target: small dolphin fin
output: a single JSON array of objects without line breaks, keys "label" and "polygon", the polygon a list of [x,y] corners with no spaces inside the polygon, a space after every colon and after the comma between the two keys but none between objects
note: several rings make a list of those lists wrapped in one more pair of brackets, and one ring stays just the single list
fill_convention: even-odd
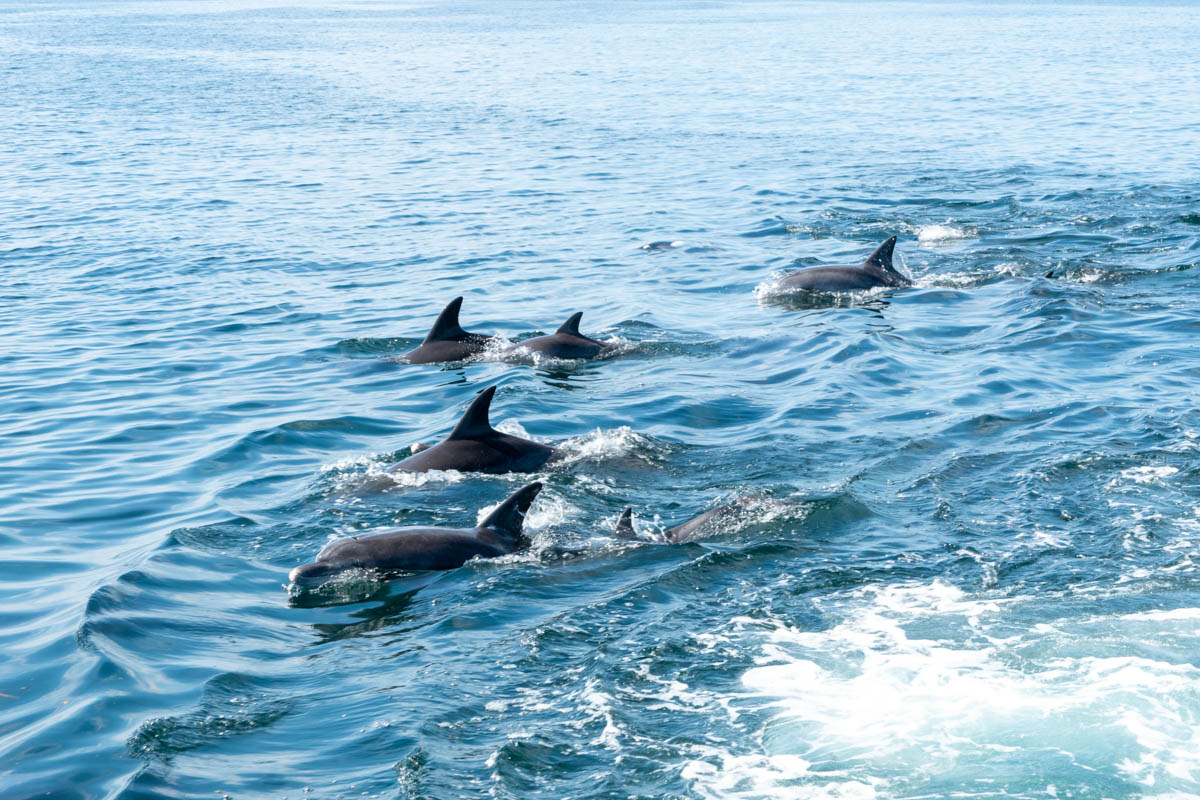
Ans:
[{"label": "small dolphin fin", "polygon": [[520,489],[505,500],[480,523],[478,527],[517,535],[521,534],[526,513],[534,500],[543,487],[542,482],[533,482]]},{"label": "small dolphin fin", "polygon": [[439,341],[457,340],[467,334],[459,324],[459,312],[464,298],[460,296],[451,301],[441,312],[424,340],[424,344]]},{"label": "small dolphin fin", "polygon": [[638,538],[635,530],[633,526],[632,513],[632,509],[628,506],[622,513],[615,526],[614,533],[616,538],[621,539],[634,540]]},{"label": "small dolphin fin", "polygon": [[579,329],[579,324],[584,312],[576,312],[565,322],[557,329],[556,333],[565,334],[581,337]]},{"label": "small dolphin fin", "polygon": [[447,439],[472,439],[485,437],[496,432],[489,423],[489,415],[490,405],[497,387],[491,386],[481,392],[472,402]]},{"label": "small dolphin fin", "polygon": [[892,236],[880,245],[865,261],[863,265],[874,265],[890,271],[895,271],[893,266],[892,259],[893,253],[897,240],[897,236]]},{"label": "small dolphin fin", "polygon": [[1053,279],[1054,277],[1054,272],[1055,271],[1051,270],[1044,275],[1045,278],[1049,279]]}]

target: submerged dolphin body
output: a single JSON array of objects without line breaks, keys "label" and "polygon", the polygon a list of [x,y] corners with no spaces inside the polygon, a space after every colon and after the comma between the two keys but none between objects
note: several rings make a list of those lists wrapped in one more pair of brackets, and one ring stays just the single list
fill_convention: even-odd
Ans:
[{"label": "submerged dolphin body", "polygon": [[[656,541],[676,543],[688,542],[720,532],[722,526],[744,511],[747,505],[754,501],[755,497],[746,497],[737,502],[718,507],[679,525],[667,529],[655,537]],[[643,540],[637,533],[633,524],[632,509],[627,507],[622,513],[616,525],[614,535],[619,539],[637,541]]]},{"label": "submerged dolphin body", "polygon": [[563,325],[558,328],[554,334],[532,338],[521,342],[509,348],[509,352],[525,349],[555,358],[566,359],[590,359],[596,357],[604,348],[604,344],[580,333],[579,324],[584,312],[576,312]]},{"label": "submerged dolphin body", "polygon": [[775,289],[781,291],[803,290],[821,292],[845,292],[884,287],[907,287],[912,285],[912,281],[893,268],[892,257],[897,238],[892,236],[880,245],[862,264],[855,266],[845,265],[808,267],[783,276],[775,285]]},{"label": "submerged dolphin body", "polygon": [[289,582],[299,585],[314,584],[350,569],[372,569],[382,571],[445,570],[457,568],[473,558],[492,558],[527,548],[530,542],[523,532],[523,521],[530,506],[543,485],[535,481],[512,494],[477,527],[464,529],[429,527],[411,527],[335,540],[321,550],[314,562],[291,570]]},{"label": "submerged dolphin body", "polygon": [[493,386],[486,389],[476,397],[448,437],[436,445],[423,449],[391,467],[389,471],[425,472],[431,470],[456,470],[466,472],[502,473],[511,472],[532,472],[540,468],[555,455],[555,448],[543,444],[503,433],[492,428],[489,419],[489,408],[497,387]]},{"label": "submerged dolphin body", "polygon": [[459,313],[463,300],[461,296],[451,301],[440,314],[420,346],[407,353],[404,357],[409,363],[416,364],[456,361],[463,360],[484,350],[493,337],[467,332],[459,325]]}]

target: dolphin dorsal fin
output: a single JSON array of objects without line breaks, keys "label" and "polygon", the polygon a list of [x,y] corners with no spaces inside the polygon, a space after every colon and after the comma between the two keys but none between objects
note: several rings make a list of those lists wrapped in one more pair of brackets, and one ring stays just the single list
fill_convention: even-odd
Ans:
[{"label": "dolphin dorsal fin", "polygon": [[638,539],[637,535],[633,526],[632,513],[631,507],[627,507],[622,513],[615,526],[614,535],[620,539]]},{"label": "dolphin dorsal fin", "polygon": [[527,512],[533,501],[543,487],[541,482],[533,482],[520,489],[505,500],[479,524],[478,528],[487,528],[498,532],[507,533],[517,537],[521,536],[524,520]]},{"label": "dolphin dorsal fin", "polygon": [[556,333],[561,334],[567,334],[583,338],[578,327],[584,312],[576,312],[565,322],[557,329]]},{"label": "dolphin dorsal fin", "polygon": [[459,312],[464,298],[460,296],[450,302],[439,315],[425,338],[424,343],[442,341],[457,340],[467,334],[459,324]]},{"label": "dolphin dorsal fin", "polygon": [[471,439],[482,438],[497,432],[490,425],[489,418],[490,405],[496,390],[496,386],[491,386],[480,393],[472,402],[447,439]]},{"label": "dolphin dorsal fin", "polygon": [[880,245],[864,262],[864,266],[871,265],[879,267],[888,271],[895,271],[892,260],[893,253],[897,240],[897,236],[892,236]]}]

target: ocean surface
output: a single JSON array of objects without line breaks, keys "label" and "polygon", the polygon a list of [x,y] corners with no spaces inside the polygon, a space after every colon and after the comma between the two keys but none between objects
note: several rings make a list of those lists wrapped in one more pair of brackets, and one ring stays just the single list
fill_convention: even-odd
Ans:
[{"label": "ocean surface", "polygon": [[[948,2],[418,2],[0,0],[0,799],[195,798],[1200,798],[1200,8],[1196,4]],[[496,384],[495,423],[567,450],[528,517],[531,551],[386,583],[360,575],[311,593],[288,588],[287,573],[335,537],[401,525],[469,526],[530,476],[444,473],[388,478],[386,467],[445,435],[477,392]],[[465,364],[411,366],[399,361],[458,294],[467,329],[519,338],[553,330],[574,311],[613,354],[593,364],[487,357]],[[771,292],[772,280],[795,267],[859,261],[890,234],[914,288],[807,300]],[[617,542],[612,525],[627,504],[651,532],[750,494],[756,509],[691,544]]]}]

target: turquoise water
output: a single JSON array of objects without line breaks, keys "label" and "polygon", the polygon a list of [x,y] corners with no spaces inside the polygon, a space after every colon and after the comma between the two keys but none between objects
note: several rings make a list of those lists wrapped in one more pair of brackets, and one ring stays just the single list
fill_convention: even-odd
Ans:
[{"label": "turquoise water", "polygon": [[[1200,7],[1158,4],[578,2],[0,2],[0,436],[0,563],[0,798],[695,798],[1200,797],[1200,184]],[[286,575],[337,535],[403,524],[468,525],[528,477],[445,474],[386,480],[385,467],[446,433],[477,390],[496,384],[495,421],[568,450],[529,516],[533,550],[437,575],[343,583],[315,595],[288,593]],[[597,363],[398,364],[448,300],[463,294],[466,327],[516,337],[554,330],[573,310],[617,355]],[[892,233],[914,288],[813,303],[773,295],[772,278],[796,266],[857,261]],[[756,514],[702,542],[668,546],[614,541],[611,526],[627,504],[645,525],[672,525],[750,492],[766,495]]]}]

